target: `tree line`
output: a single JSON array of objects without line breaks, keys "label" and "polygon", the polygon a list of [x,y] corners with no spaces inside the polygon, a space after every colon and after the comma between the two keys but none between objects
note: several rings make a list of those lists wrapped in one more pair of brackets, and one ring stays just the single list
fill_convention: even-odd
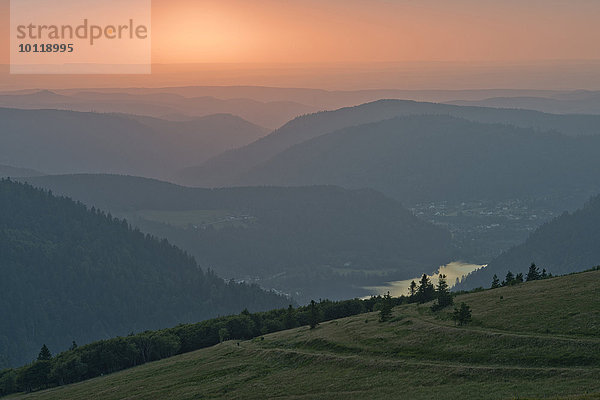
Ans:
[{"label": "tree line", "polygon": [[539,270],[535,263],[531,263],[528,271],[524,278],[523,273],[514,274],[509,270],[506,275],[504,280],[501,282],[495,273],[492,279],[491,289],[493,289],[505,286],[510,286],[515,285],[520,283],[532,281],[545,279],[554,277],[551,273],[547,273],[546,269]]},{"label": "tree line", "polygon": [[36,361],[19,368],[6,369],[0,372],[0,396],[23,391],[28,392],[77,382],[176,355],[212,346],[226,340],[246,340],[270,333],[302,326],[316,327],[321,322],[337,319],[381,309],[384,302],[392,307],[407,301],[405,295],[398,298],[376,296],[363,300],[357,299],[342,301],[323,300],[296,308],[291,305],[285,308],[264,312],[250,313],[247,309],[237,315],[216,318],[193,324],[182,324],[172,328],[145,332],[91,343],[80,347],[74,342],[69,349],[53,357],[45,344],[42,348]]},{"label": "tree line", "polygon": [[[438,274],[438,282],[435,286],[427,275],[423,274],[418,284],[413,280],[410,285],[408,291],[407,303],[418,303],[423,304],[431,301],[435,301],[430,308],[434,313],[454,304],[454,299],[447,281],[446,275],[442,274]],[[459,307],[455,307],[451,318],[460,326],[465,325],[471,321],[471,312],[470,307],[463,302]],[[390,319],[392,315],[391,312],[393,305],[392,299],[388,291],[381,301],[382,307],[380,311],[380,321],[384,322]]]}]

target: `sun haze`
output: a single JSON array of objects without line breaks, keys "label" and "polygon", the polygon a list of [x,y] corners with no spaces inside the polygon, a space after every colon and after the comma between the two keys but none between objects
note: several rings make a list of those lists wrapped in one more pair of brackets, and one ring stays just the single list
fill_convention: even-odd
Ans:
[{"label": "sun haze", "polygon": [[202,62],[265,62],[274,63],[297,62],[378,62],[421,61],[502,61],[506,62],[557,59],[579,59],[600,58],[600,48],[596,45],[599,32],[597,21],[600,16],[600,3],[588,0],[563,1],[553,0],[506,1],[474,0],[447,1],[443,0],[342,0],[320,1],[316,0],[294,1],[266,0],[245,1],[235,0],[203,1],[181,0],[153,2],[155,61],[163,63]]},{"label": "sun haze", "polygon": [[[121,78],[117,77],[88,79],[87,83],[99,86],[138,85],[241,85],[305,86],[328,88],[357,88],[356,82],[361,81],[360,87],[434,88],[535,87],[570,89],[600,87],[596,72],[600,51],[597,40],[600,35],[600,2],[589,0],[504,0],[419,0],[252,0],[153,0],[152,5],[152,58],[154,77],[146,83],[139,77]],[[2,16],[0,64],[8,64],[8,42],[9,0],[0,0]],[[9,76],[6,67],[0,73],[0,88],[17,88],[26,86],[19,78]],[[38,86],[71,85],[78,80],[67,79],[62,82],[56,77],[50,82],[38,79]]]}]

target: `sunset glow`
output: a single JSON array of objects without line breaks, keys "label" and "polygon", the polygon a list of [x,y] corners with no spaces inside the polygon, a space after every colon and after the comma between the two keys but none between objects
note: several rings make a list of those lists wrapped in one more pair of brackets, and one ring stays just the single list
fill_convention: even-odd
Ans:
[{"label": "sunset glow", "polygon": [[[196,81],[179,81],[197,84],[242,84],[356,87],[356,70],[371,71],[369,79],[361,79],[362,87],[453,87],[456,79],[470,78],[460,87],[488,87],[499,74],[504,74],[495,87],[522,87],[520,78],[530,73],[533,65],[544,64],[542,74],[533,74],[527,87],[546,87],[550,81],[558,88],[583,88],[583,76],[595,68],[588,63],[600,59],[600,46],[596,46],[600,31],[597,21],[600,16],[600,2],[588,0],[533,0],[525,1],[457,0],[452,2],[439,0],[356,0],[306,1],[257,0],[253,1],[231,0],[153,0],[152,5],[152,59],[155,71],[176,70],[179,78],[182,74],[180,68],[172,65],[195,63]],[[8,64],[9,0],[0,0],[3,20],[0,30],[1,64]],[[381,85],[375,77],[383,63],[392,63],[401,69],[391,75],[396,80],[380,77]],[[3,69],[1,75],[4,86],[21,87],[16,78],[6,76]],[[327,72],[336,71],[333,85],[331,75],[314,80],[314,68]],[[563,81],[564,71],[572,71],[575,62],[578,80]],[[476,74],[467,70],[473,66],[492,64],[495,71],[478,67]],[[477,79],[481,74],[493,74],[483,83]],[[305,79],[307,66],[311,66],[310,79]],[[444,63],[444,73],[439,73],[440,63]],[[426,71],[435,70],[434,80]],[[586,81],[595,88],[600,82]],[[233,67],[218,67],[216,73],[214,65],[229,65]],[[460,78],[454,73],[462,70]]]},{"label": "sunset glow", "polygon": [[513,61],[555,59],[587,59],[600,57],[600,48],[596,46],[599,30],[596,22],[600,14],[600,3],[591,1],[505,1],[501,2],[462,0],[449,2],[436,0],[414,1],[357,0],[324,2],[315,0],[299,1],[258,0],[253,2],[231,0],[223,1],[156,0],[153,4],[155,37],[154,44],[155,62],[164,63],[199,62],[385,62],[438,60],[449,61]]}]

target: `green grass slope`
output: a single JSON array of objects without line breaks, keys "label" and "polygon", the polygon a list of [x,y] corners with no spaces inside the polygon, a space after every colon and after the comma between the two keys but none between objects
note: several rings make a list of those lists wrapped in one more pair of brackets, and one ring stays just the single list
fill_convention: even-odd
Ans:
[{"label": "green grass slope", "polygon": [[534,399],[549,398],[600,399],[600,270],[455,297],[455,301],[468,303],[473,311],[473,323],[465,327],[456,327],[451,320],[449,308],[433,315],[427,305],[405,305],[395,308],[391,321],[380,323],[376,312],[323,323],[314,330],[304,327],[272,334],[239,344],[233,341],[77,384],[15,397],[23,400],[136,399],[213,399],[405,399]]}]

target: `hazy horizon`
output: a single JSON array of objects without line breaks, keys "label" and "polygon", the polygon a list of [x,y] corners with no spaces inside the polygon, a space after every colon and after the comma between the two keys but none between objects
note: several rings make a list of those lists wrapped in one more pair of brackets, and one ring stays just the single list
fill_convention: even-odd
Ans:
[{"label": "hazy horizon", "polygon": [[32,88],[121,87],[200,86],[258,86],[312,88],[332,90],[383,89],[438,90],[461,89],[551,89],[555,90],[600,89],[600,48],[595,44],[600,31],[595,21],[600,14],[600,3],[586,0],[507,1],[502,2],[466,0],[453,1],[427,0],[418,2],[373,0],[283,2],[272,0],[262,0],[251,2],[227,1],[156,0],[152,1],[152,75],[9,75],[9,0],[0,0],[0,91]]}]

